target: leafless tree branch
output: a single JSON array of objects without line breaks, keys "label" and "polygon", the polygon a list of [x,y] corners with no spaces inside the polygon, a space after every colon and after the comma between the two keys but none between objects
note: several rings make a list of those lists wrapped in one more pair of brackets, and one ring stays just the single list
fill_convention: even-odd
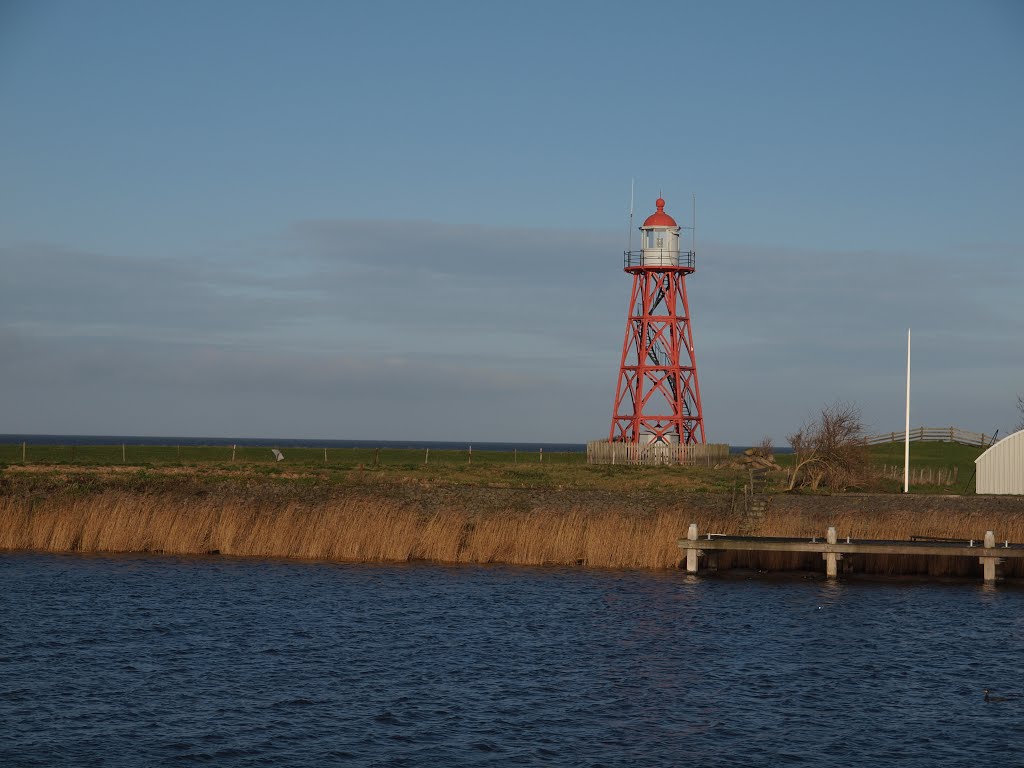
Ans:
[{"label": "leafless tree branch", "polygon": [[836,403],[823,407],[818,418],[809,420],[787,439],[793,449],[796,459],[791,473],[788,491],[800,487],[810,487],[813,491],[823,487],[843,490],[862,481],[865,477],[868,464],[868,450],[863,438],[863,427],[859,407],[848,403]]}]

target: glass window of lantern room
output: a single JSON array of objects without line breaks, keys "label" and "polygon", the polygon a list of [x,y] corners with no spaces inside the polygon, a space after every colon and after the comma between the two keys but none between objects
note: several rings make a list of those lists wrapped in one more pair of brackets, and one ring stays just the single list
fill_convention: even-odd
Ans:
[{"label": "glass window of lantern room", "polygon": [[646,234],[646,248],[655,248],[655,234],[653,230],[648,230]]}]

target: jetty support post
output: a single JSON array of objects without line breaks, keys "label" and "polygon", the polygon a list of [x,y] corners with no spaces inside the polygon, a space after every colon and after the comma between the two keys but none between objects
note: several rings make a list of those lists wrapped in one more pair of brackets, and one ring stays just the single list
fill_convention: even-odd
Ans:
[{"label": "jetty support post", "polygon": [[[1004,561],[1000,557],[990,556],[979,557],[979,561],[983,566],[983,579],[985,583],[994,583],[996,580],[996,566]],[[995,549],[995,539],[993,531],[987,531],[984,538],[984,547],[987,549]]]},{"label": "jetty support post", "polygon": [[[821,557],[826,561],[826,577],[829,579],[836,579],[838,575],[838,561],[843,557],[842,553],[834,552],[824,552]],[[826,543],[830,545],[837,545],[837,533],[835,527],[828,527],[826,537]]]},{"label": "jetty support post", "polygon": [[[698,570],[699,556],[703,553],[693,545],[688,546],[686,552],[686,569],[687,573],[696,574]],[[696,523],[691,523],[688,528],[687,537],[688,541],[696,542],[698,537],[698,529]]]}]

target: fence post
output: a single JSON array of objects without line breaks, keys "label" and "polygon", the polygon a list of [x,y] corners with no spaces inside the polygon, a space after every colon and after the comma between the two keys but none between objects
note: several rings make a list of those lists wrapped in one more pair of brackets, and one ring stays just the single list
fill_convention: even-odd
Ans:
[{"label": "fence post", "polygon": [[26,441],[23,441],[22,449],[22,463],[25,464],[26,462]]},{"label": "fence post", "polygon": [[473,446],[469,445],[468,454],[468,464],[471,465],[472,463],[472,447]]},{"label": "fence post", "polygon": [[429,447],[427,447],[425,451],[425,454],[424,465],[427,465],[429,462]]},{"label": "fence post", "polygon": [[539,460],[541,464],[543,461],[543,449],[542,446],[539,450]]},{"label": "fence post", "polygon": [[122,443],[122,463],[126,463],[126,452],[125,445],[126,444]]}]

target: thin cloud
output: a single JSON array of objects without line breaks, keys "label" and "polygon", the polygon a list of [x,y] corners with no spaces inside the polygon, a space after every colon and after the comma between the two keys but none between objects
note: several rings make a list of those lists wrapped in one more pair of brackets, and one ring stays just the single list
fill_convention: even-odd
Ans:
[{"label": "thin cloud", "polygon": [[[608,427],[630,281],[621,271],[621,237],[605,232],[452,226],[424,221],[300,221],[274,241],[222,253],[154,260],[29,244],[0,247],[5,279],[0,284],[0,351],[7,363],[9,396],[0,413],[8,432],[126,432],[388,438],[564,441],[599,437]],[[904,328],[915,328],[916,422],[989,429],[1011,415],[1024,359],[1024,322],[1016,308],[1023,267],[1001,247],[952,247],[944,253],[812,251],[703,242],[696,273],[688,284],[706,420],[711,439],[745,443],[769,433],[779,440],[819,405],[837,399],[858,401],[869,423],[883,431],[899,420]]]}]

